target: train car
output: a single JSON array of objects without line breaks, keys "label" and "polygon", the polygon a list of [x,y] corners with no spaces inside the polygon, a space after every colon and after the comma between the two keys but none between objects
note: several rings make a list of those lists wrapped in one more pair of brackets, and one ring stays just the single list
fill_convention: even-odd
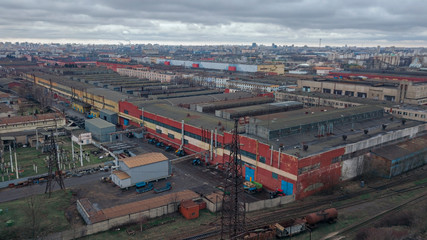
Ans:
[{"label": "train car", "polygon": [[336,209],[335,208],[331,208],[329,209],[324,210],[314,213],[308,214],[305,218],[306,221],[308,225],[314,226],[319,223],[324,222],[328,222],[330,223],[335,222],[338,217],[338,213]]},{"label": "train car", "polygon": [[302,233],[308,230],[316,228],[319,223],[325,222],[332,223],[336,221],[338,217],[338,211],[334,208],[329,208],[331,209],[326,209],[318,212],[309,214],[305,217],[296,219],[288,220],[283,222],[277,223],[274,226],[276,233],[276,237],[280,239],[282,238],[291,237],[298,234]]},{"label": "train car", "polygon": [[276,232],[276,236],[279,238],[292,237],[290,236],[296,235],[303,232],[307,230],[305,219],[297,219],[293,220],[289,220],[284,222],[278,223],[275,224]]}]

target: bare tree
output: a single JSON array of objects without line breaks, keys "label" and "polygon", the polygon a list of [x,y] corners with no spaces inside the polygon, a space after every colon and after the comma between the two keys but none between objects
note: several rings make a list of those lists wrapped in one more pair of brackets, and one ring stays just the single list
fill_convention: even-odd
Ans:
[{"label": "bare tree", "polygon": [[[30,239],[37,239],[40,237],[41,231],[41,224],[40,226],[41,216],[42,202],[40,198],[38,198],[36,194],[32,194],[26,199],[25,212],[27,218],[28,226],[28,232]],[[33,193],[34,191],[29,190]]]}]

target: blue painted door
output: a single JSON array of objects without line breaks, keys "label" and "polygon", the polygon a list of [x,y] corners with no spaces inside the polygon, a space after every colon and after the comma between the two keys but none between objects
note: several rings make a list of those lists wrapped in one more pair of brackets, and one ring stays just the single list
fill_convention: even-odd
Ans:
[{"label": "blue painted door", "polygon": [[293,193],[293,184],[285,181],[283,179],[281,182],[281,188],[286,195],[292,195]]},{"label": "blue painted door", "polygon": [[250,181],[250,180],[254,181],[254,172],[255,172],[254,170],[250,168],[245,166],[245,179],[246,181]]},{"label": "blue painted door", "polygon": [[129,120],[128,119],[124,119],[124,126],[128,126],[129,124]]}]

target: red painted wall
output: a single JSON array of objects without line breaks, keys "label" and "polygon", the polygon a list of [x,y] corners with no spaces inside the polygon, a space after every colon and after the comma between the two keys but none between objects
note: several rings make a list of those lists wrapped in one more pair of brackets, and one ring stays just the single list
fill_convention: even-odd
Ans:
[{"label": "red painted wall", "polygon": [[143,66],[139,64],[137,65],[130,65],[117,63],[103,62],[96,62],[96,66],[104,66],[108,68],[106,69],[112,69],[113,71],[117,71],[117,68],[142,68]]},{"label": "red painted wall", "polygon": [[341,173],[341,162],[332,163],[332,159],[336,157],[340,156],[344,154],[345,150],[344,148],[339,148],[334,150],[333,150],[299,160],[298,164],[298,168],[301,169],[304,167],[312,166],[318,164],[319,164],[319,168],[308,171],[303,173],[298,176],[297,190],[297,194],[296,198],[299,199],[306,197],[322,190],[327,189],[338,183],[340,181]]},{"label": "red painted wall", "polygon": [[[300,199],[322,190],[330,187],[339,182],[341,175],[341,166],[339,162],[332,164],[332,159],[344,154],[344,148],[337,149],[317,155],[305,158],[299,160],[295,157],[287,154],[281,153],[279,165],[279,153],[275,148],[271,160],[271,153],[270,146],[264,143],[256,142],[258,140],[243,136],[239,136],[239,140],[241,145],[241,150],[254,154],[259,153],[258,159],[249,158],[259,162],[261,161],[261,157],[265,158],[265,164],[299,177],[297,181],[279,175],[274,179],[272,172],[256,166],[249,166],[255,170],[255,181],[260,182],[266,189],[273,190],[280,189],[282,180],[294,184],[294,191],[297,199]],[[168,144],[172,144],[176,147],[180,147],[181,139],[171,139],[165,134],[160,134],[151,129],[148,129],[148,137],[153,137]],[[181,122],[170,119],[157,115],[145,111],[143,116],[152,119],[180,129],[181,129]],[[142,112],[138,107],[128,102],[124,101],[119,103],[119,109],[121,113],[126,109],[129,115],[140,118]],[[206,141],[210,143],[210,130],[203,129],[185,124],[184,129],[188,132],[206,137]],[[221,169],[223,164],[229,161],[229,156],[224,154],[223,156],[213,154],[213,159],[210,160],[210,164],[218,164]],[[218,141],[223,149],[226,144],[230,144],[232,140],[232,134],[226,132],[222,135],[218,134]],[[185,145],[187,154],[202,151],[199,147],[189,144]],[[298,169],[318,164],[319,167],[298,175]],[[131,125],[140,126],[130,120]],[[158,137],[170,140],[166,142]],[[123,124],[123,118],[120,118],[120,123]]]}]

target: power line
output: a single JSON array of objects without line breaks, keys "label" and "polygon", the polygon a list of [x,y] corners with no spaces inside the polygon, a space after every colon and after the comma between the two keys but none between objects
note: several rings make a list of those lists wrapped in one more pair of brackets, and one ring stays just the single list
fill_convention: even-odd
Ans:
[{"label": "power line", "polygon": [[60,170],[58,154],[58,146],[55,140],[54,134],[53,130],[51,130],[50,141],[50,145],[47,146],[48,149],[47,149],[50,153],[48,159],[48,173],[46,186],[45,193],[49,193],[50,198],[54,182],[52,183],[53,180],[58,183],[60,189],[65,190],[65,187],[64,182],[62,176],[62,171]]},{"label": "power line", "polygon": [[240,148],[238,130],[238,119],[235,119],[234,128],[233,130],[232,141],[230,145],[230,152],[228,164],[226,168],[226,179],[224,189],[222,205],[221,228],[221,239],[234,239],[239,238],[246,232],[245,225],[245,212],[243,183],[243,179],[241,175],[242,171],[242,164],[240,152]]}]

